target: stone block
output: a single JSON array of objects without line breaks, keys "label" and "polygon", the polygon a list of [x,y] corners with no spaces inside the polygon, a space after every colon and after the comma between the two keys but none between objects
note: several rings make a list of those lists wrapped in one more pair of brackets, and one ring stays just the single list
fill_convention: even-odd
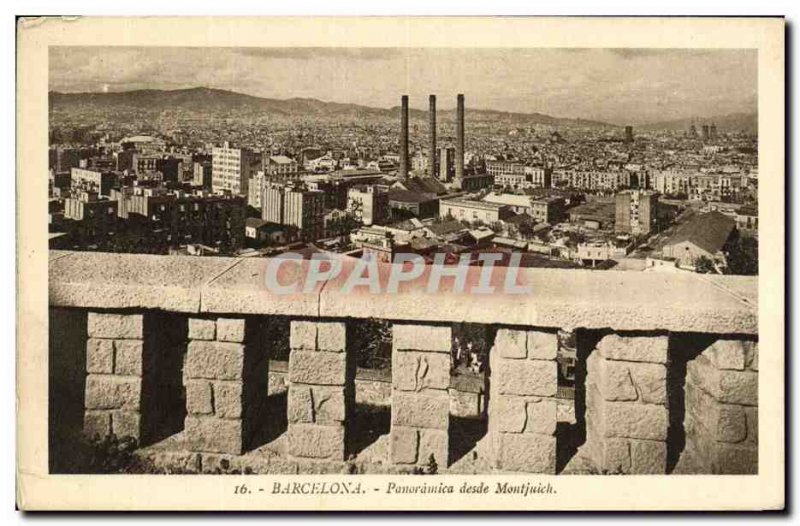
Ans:
[{"label": "stone block", "polygon": [[393,425],[447,430],[449,426],[449,396],[445,391],[440,394],[408,393],[397,391],[392,393],[392,404],[391,413]]},{"label": "stone block", "polygon": [[687,384],[692,383],[711,395],[720,402],[753,406],[758,406],[758,373],[750,370],[741,371],[717,369],[709,359],[702,355],[687,363]]},{"label": "stone block", "polygon": [[134,377],[126,377],[110,375],[96,375],[92,374],[87,376],[86,383],[86,396],[85,405],[87,409],[111,409],[126,408],[134,410],[139,410],[141,395],[141,379]]},{"label": "stone block", "polygon": [[445,390],[449,388],[450,382],[450,355],[442,353],[408,351],[410,352],[393,352],[392,377],[393,387],[398,390],[405,391],[420,391],[424,389],[434,389]]},{"label": "stone block", "polygon": [[518,330],[502,328],[497,330],[494,345],[501,357],[509,359],[523,359],[527,357],[527,332],[522,330]]},{"label": "stone block", "polygon": [[612,360],[640,362],[667,363],[668,336],[663,336],[644,337],[640,336],[622,336],[613,334],[604,337],[597,345],[597,351],[605,358]]},{"label": "stone block", "polygon": [[449,465],[449,436],[448,431],[433,429],[419,429],[419,446],[417,463],[420,465],[427,465],[432,454],[440,472]]},{"label": "stone block", "polygon": [[713,418],[710,424],[711,428],[715,433],[715,438],[722,442],[735,443],[744,441],[747,437],[747,423],[745,411],[743,406],[731,404],[720,404],[715,415],[708,415]]},{"label": "stone block", "polygon": [[186,396],[187,412],[190,414],[212,414],[214,411],[212,390],[210,382],[202,380],[191,380],[186,383]]},{"label": "stone block", "polygon": [[631,463],[630,474],[662,474],[666,473],[667,461],[667,447],[665,442],[658,441],[638,440],[630,440],[630,449]]},{"label": "stone block", "polygon": [[118,314],[89,312],[87,320],[87,330],[89,337],[109,338],[138,339],[143,338],[144,326],[144,314]]},{"label": "stone block", "polygon": [[115,358],[114,373],[122,375],[142,376],[144,372],[143,367],[143,363],[144,342],[141,340],[114,340]]},{"label": "stone block", "polygon": [[187,349],[187,355],[185,364],[186,378],[199,378],[233,380],[242,379],[244,362],[244,345],[236,343],[194,340],[189,342]]},{"label": "stone block", "polygon": [[556,440],[554,436],[529,433],[522,434],[501,434],[500,447],[501,466],[504,470],[536,473],[555,474],[556,464]]},{"label": "stone block", "polygon": [[131,437],[138,440],[141,439],[141,416],[138,412],[130,411],[114,411],[112,414],[112,433],[118,437]]},{"label": "stone block", "polygon": [[339,460],[344,460],[345,454],[345,441],[344,426],[338,425],[290,424],[287,431],[288,449],[288,454],[297,457]]},{"label": "stone block", "polygon": [[188,415],[185,421],[185,433],[189,450],[194,451],[236,454],[242,454],[243,448],[242,419],[222,419],[211,416],[198,416]]},{"label": "stone block", "polygon": [[610,401],[632,401],[637,400],[638,394],[634,385],[632,377],[627,364],[633,362],[625,362],[609,360],[603,358],[597,353],[592,353],[587,360],[587,373],[598,386],[601,393],[604,399]]},{"label": "stone block", "polygon": [[748,342],[751,344],[745,349],[747,350],[746,363],[747,368],[755,371],[759,371],[758,364],[758,342]]},{"label": "stone block", "polygon": [[88,338],[87,343],[86,368],[87,373],[103,373],[108,374],[113,373],[114,363],[114,353],[113,340],[96,338]]},{"label": "stone block", "polygon": [[524,428],[524,432],[529,433],[534,433],[551,435],[555,435],[557,420],[557,404],[556,399],[552,398],[548,399],[528,399],[526,403],[526,422]]},{"label": "stone block", "polygon": [[489,418],[494,428],[499,432],[512,433],[520,433],[524,431],[527,418],[525,398],[514,396],[504,396],[500,395],[490,399],[490,407]]},{"label": "stone block", "polygon": [[608,438],[594,445],[599,455],[598,463],[603,474],[628,474],[631,470],[631,459],[630,442],[628,439]]},{"label": "stone block", "polygon": [[449,353],[452,347],[451,330],[449,326],[420,325],[410,324],[394,324],[392,328],[393,338],[393,348],[398,351],[409,350],[416,350]]},{"label": "stone block", "polygon": [[287,406],[287,418],[289,423],[304,423],[333,424],[345,421],[346,413],[344,389],[340,387],[314,386],[309,386],[302,384],[293,384],[289,387]]},{"label": "stone block", "polygon": [[390,434],[390,459],[392,463],[399,464],[415,464],[418,460],[419,436],[419,430],[415,428],[393,425]]},{"label": "stone block", "polygon": [[241,318],[218,318],[216,324],[216,338],[218,341],[239,343],[244,342],[245,336],[245,320]]},{"label": "stone block", "polygon": [[664,406],[631,402],[604,402],[601,407],[602,415],[602,429],[605,437],[634,438],[652,440],[665,440],[668,426],[668,411]]},{"label": "stone block", "polygon": [[217,418],[236,419],[241,418],[242,413],[243,391],[243,386],[242,382],[232,381],[218,381],[213,384],[214,402],[214,411]]},{"label": "stone block", "polygon": [[521,361],[507,360],[500,360],[496,369],[492,374],[492,381],[498,385],[499,394],[508,394],[542,396],[555,396],[557,389],[557,368],[556,361],[532,360]]},{"label": "stone block", "polygon": [[290,348],[294,350],[304,350],[313,351],[317,350],[317,322],[309,321],[290,321]]},{"label": "stone block", "polygon": [[188,323],[188,338],[191,340],[206,340],[210,341],[216,339],[216,323],[214,319],[194,318],[189,318]]},{"label": "stone block", "polygon": [[317,334],[316,349],[321,351],[334,352],[344,352],[346,349],[346,324],[342,322],[319,322],[316,324]]},{"label": "stone block", "polygon": [[95,437],[104,437],[111,434],[111,413],[108,411],[93,411],[89,410],[84,413],[83,426],[84,435],[92,440]]},{"label": "stone block", "polygon": [[555,360],[557,356],[558,346],[558,339],[557,334],[553,332],[529,331],[527,337],[527,355],[529,359],[546,360]]},{"label": "stone block", "polygon": [[738,340],[717,340],[707,349],[703,353],[717,369],[744,370],[747,351],[746,347],[749,342]]},{"label": "stone block", "polygon": [[317,385],[344,385],[346,380],[346,357],[345,353],[292,350],[290,354],[289,365],[289,382]]},{"label": "stone block", "polygon": [[713,472],[716,474],[758,474],[758,449],[756,445],[742,444],[733,444],[717,443],[714,450]]},{"label": "stone block", "polygon": [[747,407],[743,410],[745,410],[747,430],[747,442],[758,444],[758,407]]}]

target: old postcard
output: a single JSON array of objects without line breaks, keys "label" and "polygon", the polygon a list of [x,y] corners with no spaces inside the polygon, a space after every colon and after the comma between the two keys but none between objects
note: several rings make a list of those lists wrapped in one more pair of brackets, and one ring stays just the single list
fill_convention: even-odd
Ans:
[{"label": "old postcard", "polygon": [[780,18],[54,18],[22,18],[18,24],[18,258],[19,264],[18,433],[18,504],[22,509],[425,510],[754,510],[784,507],[784,21]]}]

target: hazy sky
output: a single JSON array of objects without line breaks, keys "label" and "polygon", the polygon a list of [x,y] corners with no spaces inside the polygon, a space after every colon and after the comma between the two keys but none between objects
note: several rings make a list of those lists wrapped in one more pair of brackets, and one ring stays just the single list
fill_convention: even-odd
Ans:
[{"label": "hazy sky", "polygon": [[465,93],[467,107],[542,113],[560,117],[575,117],[633,124],[689,117],[704,117],[739,112],[755,112],[757,107],[757,52],[750,50],[541,49],[266,48],[53,47],[50,52],[50,89],[63,92],[118,91],[147,88],[172,89],[202,86],[225,89],[270,98],[306,97],[380,107],[398,106],[400,94],[409,93],[411,107],[427,109],[427,94],[437,93],[439,109],[454,108],[456,92]]}]

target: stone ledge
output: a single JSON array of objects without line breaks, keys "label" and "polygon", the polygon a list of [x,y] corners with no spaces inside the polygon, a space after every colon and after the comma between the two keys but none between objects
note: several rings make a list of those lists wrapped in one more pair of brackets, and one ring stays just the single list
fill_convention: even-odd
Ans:
[{"label": "stone ledge", "polygon": [[[49,269],[49,300],[51,306],[102,309],[156,309],[176,312],[232,314],[279,314],[303,317],[356,318],[372,317],[398,321],[429,322],[469,322],[528,327],[567,328],[600,328],[621,331],[671,331],[725,334],[758,334],[757,277],[729,276],[702,277],[694,274],[664,274],[641,272],[541,269],[520,269],[520,280],[530,285],[534,293],[527,295],[474,296],[444,292],[432,295],[425,292],[424,283],[402,288],[400,294],[368,294],[361,288],[350,294],[343,294],[332,282],[307,294],[277,295],[269,292],[264,285],[266,259],[247,259],[51,251]],[[383,274],[391,265],[385,264],[380,266]]]}]

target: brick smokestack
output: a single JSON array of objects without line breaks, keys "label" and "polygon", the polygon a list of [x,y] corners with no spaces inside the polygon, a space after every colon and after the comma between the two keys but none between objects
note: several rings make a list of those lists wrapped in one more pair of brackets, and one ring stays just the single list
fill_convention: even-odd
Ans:
[{"label": "brick smokestack", "polygon": [[436,171],[436,95],[429,95],[429,156],[428,160],[430,177],[435,178],[437,174]]},{"label": "brick smokestack", "polygon": [[458,94],[457,97],[456,147],[455,162],[455,178],[460,181],[464,175],[464,94]]},{"label": "brick smokestack", "polygon": [[401,98],[401,127],[400,150],[400,161],[399,174],[401,178],[407,178],[409,171],[409,163],[408,140],[409,131],[408,110],[408,96],[404,94]]}]

